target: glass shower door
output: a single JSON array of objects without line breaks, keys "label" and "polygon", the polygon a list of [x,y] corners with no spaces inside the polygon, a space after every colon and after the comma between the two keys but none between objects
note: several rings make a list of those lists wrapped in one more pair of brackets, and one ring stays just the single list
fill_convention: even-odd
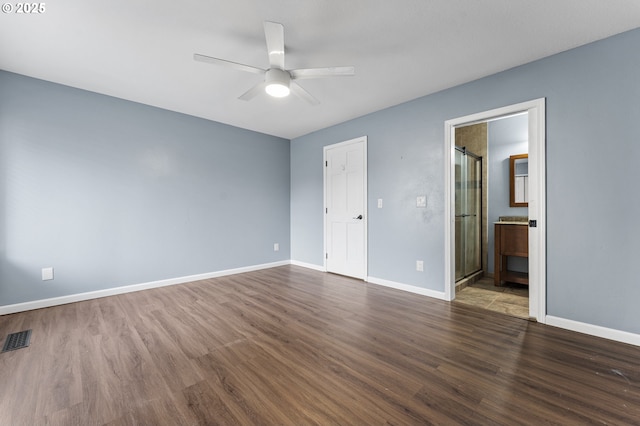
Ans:
[{"label": "glass shower door", "polygon": [[477,272],[482,269],[481,254],[481,216],[482,182],[481,157],[476,156],[465,149],[456,147],[455,158],[455,275],[456,281]]}]

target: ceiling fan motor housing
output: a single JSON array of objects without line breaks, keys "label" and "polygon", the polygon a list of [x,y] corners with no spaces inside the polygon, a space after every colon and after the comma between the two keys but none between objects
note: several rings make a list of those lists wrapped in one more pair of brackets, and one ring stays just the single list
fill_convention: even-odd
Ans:
[{"label": "ceiling fan motor housing", "polygon": [[290,89],[290,84],[291,78],[290,74],[286,71],[276,68],[271,68],[266,71],[265,76],[265,84],[266,82],[265,91],[270,95],[276,97],[283,97],[288,96]]}]

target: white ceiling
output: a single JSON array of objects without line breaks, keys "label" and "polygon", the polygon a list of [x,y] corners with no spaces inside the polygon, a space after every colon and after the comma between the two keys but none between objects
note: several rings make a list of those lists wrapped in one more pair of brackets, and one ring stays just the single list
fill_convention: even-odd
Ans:
[{"label": "white ceiling", "polygon": [[[625,31],[640,27],[640,0],[246,0],[107,0],[56,0],[45,3],[44,14],[0,13],[0,69],[188,114],[289,139],[388,107]],[[287,69],[355,65],[356,77],[299,81],[301,85],[322,102],[314,107],[295,97],[275,99],[262,94],[248,103],[236,98],[261,80],[261,76],[194,61],[194,52],[264,68],[269,68],[262,23],[267,20],[284,24]]]}]

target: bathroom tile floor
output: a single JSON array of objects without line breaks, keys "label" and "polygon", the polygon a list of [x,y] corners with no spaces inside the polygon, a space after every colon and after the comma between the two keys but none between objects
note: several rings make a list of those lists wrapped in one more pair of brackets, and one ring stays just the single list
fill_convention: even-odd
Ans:
[{"label": "bathroom tile floor", "polygon": [[483,278],[478,281],[468,286],[456,293],[455,302],[471,305],[517,317],[527,319],[529,318],[528,295],[528,286],[511,283],[506,283],[499,287],[495,286],[492,278]]}]

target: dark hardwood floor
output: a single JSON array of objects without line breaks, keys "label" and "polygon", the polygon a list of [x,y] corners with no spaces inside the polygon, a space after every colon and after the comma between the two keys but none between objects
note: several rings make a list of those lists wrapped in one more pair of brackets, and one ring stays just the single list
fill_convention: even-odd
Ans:
[{"label": "dark hardwood floor", "polygon": [[449,303],[290,265],[261,271],[116,296],[0,317],[0,338],[17,331],[33,329],[30,347],[0,354],[0,425],[193,425],[226,424],[261,425],[364,425],[479,424],[483,425],[552,424],[640,424],[640,348],[550,327],[465,305]]}]

